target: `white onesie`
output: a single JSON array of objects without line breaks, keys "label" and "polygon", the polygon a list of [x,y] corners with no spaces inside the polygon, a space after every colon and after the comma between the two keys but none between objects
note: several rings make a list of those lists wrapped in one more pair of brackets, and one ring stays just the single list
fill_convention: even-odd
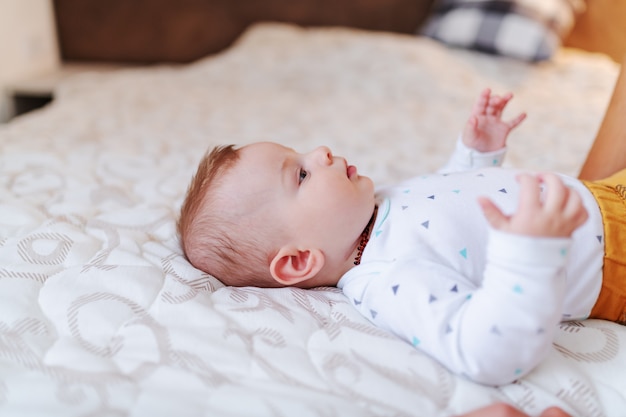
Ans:
[{"label": "white onesie", "polygon": [[394,333],[437,360],[453,372],[483,384],[498,385],[511,382],[531,371],[549,352],[557,325],[562,320],[584,319],[588,316],[600,291],[603,250],[603,229],[601,215],[594,198],[584,185],[574,178],[562,177],[566,184],[579,192],[589,213],[589,219],[569,238],[539,238],[503,233],[490,228],[477,202],[477,196],[488,196],[508,215],[517,209],[519,187],[515,176],[521,171],[499,168],[504,152],[480,153],[471,150],[459,143],[445,171],[461,171],[420,176],[376,192],[379,205],[373,229],[360,263],[345,274],[337,284],[358,310],[375,324]]}]

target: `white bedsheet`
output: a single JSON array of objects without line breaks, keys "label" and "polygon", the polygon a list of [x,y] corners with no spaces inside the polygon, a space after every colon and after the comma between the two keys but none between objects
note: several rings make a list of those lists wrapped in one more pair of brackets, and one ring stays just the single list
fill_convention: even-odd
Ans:
[{"label": "white bedsheet", "polygon": [[405,343],[371,325],[350,306],[338,290],[229,288],[185,262],[175,235],[175,218],[188,182],[202,153],[211,145],[273,139],[303,151],[325,143],[381,184],[435,169],[445,161],[479,91],[487,85],[499,93],[512,90],[516,96],[506,114],[528,111],[528,120],[512,135],[507,165],[556,170],[575,175],[597,129],[617,74],[617,65],[604,56],[563,49],[553,61],[534,65],[444,47],[425,38],[342,29],[302,29],[287,25],[267,24],[253,27],[231,50],[190,65],[127,70],[108,75],[89,74],[74,78],[60,88],[52,105],[0,127],[0,416],[449,416],[497,401],[508,401],[534,416],[551,404],[583,417],[626,416],[626,327],[602,321],[573,322],[561,325],[550,357],[528,377],[508,386],[489,388],[458,378]]}]

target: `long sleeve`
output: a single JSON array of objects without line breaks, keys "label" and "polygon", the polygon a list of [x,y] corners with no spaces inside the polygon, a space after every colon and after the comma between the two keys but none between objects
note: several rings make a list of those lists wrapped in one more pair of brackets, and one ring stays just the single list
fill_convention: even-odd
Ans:
[{"label": "long sleeve", "polygon": [[491,231],[489,239],[486,265],[482,286],[475,288],[458,272],[438,262],[422,258],[406,257],[384,262],[373,262],[356,274],[351,274],[342,279],[343,290],[357,308],[374,323],[393,332],[442,363],[452,371],[480,383],[494,385],[509,383],[529,372],[546,356],[552,342],[556,325],[561,319],[560,313],[565,291],[564,265],[566,261],[570,239],[537,239]]},{"label": "long sleeve", "polygon": [[443,167],[438,170],[438,173],[447,173],[467,171],[475,169],[501,166],[504,160],[506,152],[506,147],[500,149],[496,151],[488,152],[479,152],[464,145],[459,134],[456,143],[455,148],[449,160]]},{"label": "long sleeve", "polygon": [[435,174],[417,177],[378,191],[378,213],[370,239],[363,253],[361,264],[349,270],[338,283],[355,307],[376,324],[391,331],[435,358],[451,370],[481,383],[496,385],[510,382],[524,375],[543,359],[549,350],[555,329],[560,320],[583,317],[591,310],[599,289],[599,270],[602,264],[602,223],[595,199],[572,179],[567,179],[567,183],[581,192],[591,217],[570,239],[540,238],[503,233],[490,228],[477,201],[478,196],[487,196],[508,215],[517,209],[519,193],[518,171],[498,168],[485,168],[446,175]]}]

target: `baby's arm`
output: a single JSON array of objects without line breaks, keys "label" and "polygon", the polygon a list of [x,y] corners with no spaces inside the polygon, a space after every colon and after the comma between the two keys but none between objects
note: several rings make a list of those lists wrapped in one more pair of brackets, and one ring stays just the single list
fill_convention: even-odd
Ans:
[{"label": "baby's arm", "polygon": [[489,152],[498,150],[505,147],[508,134],[526,118],[526,114],[522,113],[513,119],[507,122],[502,119],[502,114],[506,106],[513,96],[510,92],[502,96],[492,95],[490,89],[486,88],[480,95],[473,108],[462,134],[462,142],[469,148],[482,152]]},{"label": "baby's arm", "polygon": [[520,114],[514,119],[508,122],[502,121],[502,112],[512,97],[511,92],[502,97],[491,94],[490,89],[485,89],[481,94],[475,104],[463,131],[459,138],[454,152],[448,161],[438,172],[447,173],[464,171],[486,167],[501,166],[505,155],[507,138],[510,131],[519,125],[526,117],[525,113]]},{"label": "baby's arm", "polygon": [[[578,193],[565,185],[556,174],[546,174],[538,176],[522,173],[519,177],[520,187],[520,197],[517,211],[509,216],[505,215],[492,201],[484,197],[479,198],[479,202],[486,218],[493,228],[505,232],[530,236],[555,237],[570,237],[574,231],[587,220],[588,214]],[[546,188],[545,200],[541,196],[541,183],[545,184]]]}]

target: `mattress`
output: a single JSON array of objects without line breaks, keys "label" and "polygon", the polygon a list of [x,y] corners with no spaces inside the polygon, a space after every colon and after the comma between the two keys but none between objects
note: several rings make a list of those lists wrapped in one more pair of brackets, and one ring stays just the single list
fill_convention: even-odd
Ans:
[{"label": "mattress", "polygon": [[439,168],[446,160],[477,96],[485,86],[500,94],[511,90],[515,96],[506,114],[528,111],[528,119],[510,136],[507,166],[576,174],[595,135],[617,76],[618,66],[604,55],[563,48],[551,61],[535,64],[445,47],[427,38],[341,28],[308,28],[269,23],[253,26],[229,50],[186,65],[149,67],[79,75],[60,85],[50,106],[17,118],[0,129],[0,416],[66,416],[450,416],[503,400],[534,416],[554,404],[579,417],[626,416],[626,327],[598,320],[561,323],[549,357],[529,375],[509,385],[489,388],[450,374],[443,366],[363,318],[336,288],[301,289],[232,288],[192,267],[183,257],[174,223],[188,183],[202,154],[211,145],[271,140],[305,151],[324,143],[382,185]]}]

